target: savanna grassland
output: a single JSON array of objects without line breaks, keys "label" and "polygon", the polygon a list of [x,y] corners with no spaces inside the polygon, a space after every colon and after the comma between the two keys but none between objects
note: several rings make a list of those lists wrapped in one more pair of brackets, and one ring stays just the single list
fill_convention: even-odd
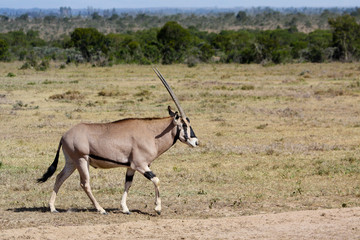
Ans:
[{"label": "savanna grassland", "polygon": [[[179,142],[153,163],[152,169],[160,179],[163,213],[157,217],[154,211],[154,193],[153,184],[137,173],[129,194],[128,205],[133,214],[129,216],[121,213],[120,202],[126,170],[121,168],[108,170],[90,169],[93,193],[101,205],[110,213],[106,216],[98,215],[80,185],[77,171],[65,182],[58,195],[56,205],[60,214],[49,214],[48,203],[55,177],[40,185],[35,182],[53,161],[61,135],[74,125],[81,122],[106,122],[131,117],[158,117],[167,116],[167,105],[175,107],[163,86],[149,66],[121,65],[100,68],[85,64],[77,66],[71,65],[60,68],[60,63],[52,62],[48,71],[20,70],[22,62],[0,63],[0,229],[6,229],[44,225],[49,226],[105,224],[160,218],[170,219],[223,217],[326,208],[360,207],[360,65],[355,63],[292,64],[271,66],[227,64],[200,64],[192,68],[182,65],[159,65],[159,69],[173,88],[191,121],[194,130],[200,141],[200,148],[191,148]],[[64,159],[61,153],[57,174],[64,164]]]}]

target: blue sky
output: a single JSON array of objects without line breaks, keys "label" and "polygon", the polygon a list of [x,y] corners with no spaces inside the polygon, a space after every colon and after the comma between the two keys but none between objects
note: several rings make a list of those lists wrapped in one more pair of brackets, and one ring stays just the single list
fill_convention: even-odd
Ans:
[{"label": "blue sky", "polygon": [[78,8],[86,8],[90,6],[96,8],[106,9],[117,8],[137,8],[160,7],[185,7],[189,8],[208,7],[228,8],[235,7],[256,7],[260,6],[279,7],[356,7],[356,6],[360,7],[360,0],[300,0],[274,0],[270,1],[262,0],[244,0],[240,1],[230,0],[99,0],[32,0],[0,0],[0,8],[58,8],[62,6],[68,6],[75,9]]}]

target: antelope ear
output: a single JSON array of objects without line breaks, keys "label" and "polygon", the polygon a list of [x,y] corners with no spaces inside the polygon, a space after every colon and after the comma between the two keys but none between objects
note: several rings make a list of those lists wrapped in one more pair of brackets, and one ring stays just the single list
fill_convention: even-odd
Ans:
[{"label": "antelope ear", "polygon": [[173,123],[176,125],[181,126],[182,125],[182,121],[178,113],[179,112],[175,112],[175,115],[173,117]]},{"label": "antelope ear", "polygon": [[172,110],[172,109],[169,105],[168,107],[168,111],[170,116],[173,117],[176,115],[178,115],[178,113]]}]

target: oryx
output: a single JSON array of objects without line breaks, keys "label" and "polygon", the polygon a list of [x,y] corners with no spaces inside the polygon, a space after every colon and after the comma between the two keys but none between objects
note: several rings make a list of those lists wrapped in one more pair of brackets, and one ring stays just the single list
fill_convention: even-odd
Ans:
[{"label": "oryx", "polygon": [[96,168],[103,168],[126,167],[125,189],[121,200],[122,212],[128,214],[130,213],[126,203],[127,195],[135,173],[137,171],[153,182],[155,187],[156,203],[155,211],[160,215],[161,209],[161,201],[159,193],[159,180],[149,167],[152,162],[160,155],[169,149],[178,140],[193,147],[198,146],[198,140],[193,130],[190,125],[190,121],[186,116],[176,96],[160,72],[155,67],[153,69],[168,91],[180,113],[174,111],[168,106],[169,117],[159,118],[130,118],[108,123],[93,123],[91,124],[81,123],[73,127],[64,134],[60,141],[54,161],[43,176],[37,180],[40,183],[44,182],[53,175],[57,167],[60,149],[62,147],[66,162],[62,171],[57,175],[52,194],[49,203],[51,212],[57,212],[54,204],[59,189],[65,180],[77,169],[80,175],[80,184],[94,205],[98,212],[105,214],[107,213],[98,203],[92,193],[90,185],[89,166],[90,165]]}]

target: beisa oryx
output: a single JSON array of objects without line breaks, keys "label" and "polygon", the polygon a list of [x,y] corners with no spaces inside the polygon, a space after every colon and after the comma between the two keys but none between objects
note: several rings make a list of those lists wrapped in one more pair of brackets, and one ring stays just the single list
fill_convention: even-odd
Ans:
[{"label": "beisa oryx", "polygon": [[198,140],[193,130],[190,125],[190,121],[186,116],[176,96],[164,78],[158,70],[154,68],[155,72],[160,79],[172,98],[179,112],[175,112],[168,106],[169,117],[159,118],[135,118],[125,119],[109,123],[93,123],[91,124],[81,123],[73,127],[63,135],[60,141],[56,155],[53,162],[46,172],[38,181],[40,183],[44,182],[53,175],[57,167],[60,150],[61,146],[65,157],[65,165],[61,172],[57,175],[52,194],[49,203],[51,212],[57,212],[54,204],[59,189],[65,180],[77,169],[80,175],[80,184],[94,205],[98,212],[106,215],[106,211],[99,204],[92,193],[90,185],[89,165],[98,168],[103,168],[126,167],[125,189],[121,200],[121,204],[123,213],[130,214],[126,202],[129,189],[132,183],[133,177],[136,171],[140,173],[152,182],[155,186],[156,204],[155,210],[159,215],[161,211],[161,201],[159,191],[159,180],[149,167],[152,162],[160,155],[169,149],[178,140],[195,148],[198,144]]}]

